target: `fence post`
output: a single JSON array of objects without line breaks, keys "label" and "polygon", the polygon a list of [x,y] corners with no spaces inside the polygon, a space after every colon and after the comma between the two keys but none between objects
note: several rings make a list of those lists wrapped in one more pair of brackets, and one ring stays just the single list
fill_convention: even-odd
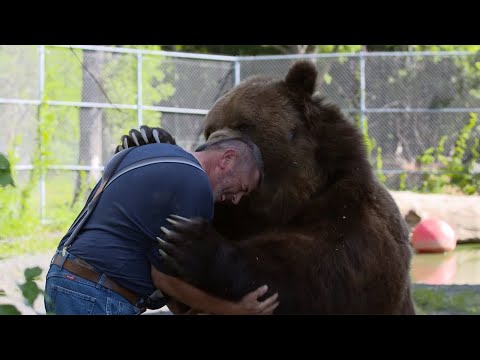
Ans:
[{"label": "fence post", "polygon": [[365,126],[365,105],[366,99],[365,101],[366,96],[365,91],[365,60],[364,49],[362,49],[359,56],[360,64],[360,121],[362,134],[366,135],[365,134],[366,131]]},{"label": "fence post", "polygon": [[235,59],[234,66],[234,86],[238,85],[240,82],[240,70],[241,72],[240,65],[240,61],[237,59]]},{"label": "fence post", "polygon": [[[45,71],[45,45],[38,45],[39,53],[39,102],[40,100],[39,106],[38,115],[41,116],[41,109],[43,105],[44,99],[44,93]],[[39,183],[40,187],[40,215],[41,223],[45,225],[46,215],[46,176],[45,171],[43,166],[44,158],[42,154],[40,159],[42,164]],[[40,116],[38,119],[39,123],[41,121]],[[41,141],[41,139],[38,140]],[[34,169],[31,170],[34,171]]]},{"label": "fence post", "polygon": [[142,53],[138,52],[137,55],[137,113],[138,127],[139,127],[144,124],[143,123],[143,114],[142,101],[143,97],[142,88]]}]

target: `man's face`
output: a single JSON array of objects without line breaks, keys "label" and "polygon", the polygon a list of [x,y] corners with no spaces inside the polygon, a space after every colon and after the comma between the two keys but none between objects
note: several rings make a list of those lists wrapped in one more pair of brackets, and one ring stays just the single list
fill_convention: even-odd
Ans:
[{"label": "man's face", "polygon": [[217,176],[217,180],[213,188],[214,198],[215,202],[229,202],[233,204],[238,204],[243,196],[248,194],[255,189],[258,185],[260,174],[258,170],[254,167],[247,167],[243,166],[235,167],[234,163],[233,166],[225,169],[221,170]]}]

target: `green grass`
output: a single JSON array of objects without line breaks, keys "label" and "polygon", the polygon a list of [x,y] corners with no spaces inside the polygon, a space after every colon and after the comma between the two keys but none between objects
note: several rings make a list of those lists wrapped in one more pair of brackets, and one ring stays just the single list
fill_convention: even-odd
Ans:
[{"label": "green grass", "polygon": [[54,250],[63,235],[68,229],[84,205],[83,201],[78,201],[72,208],[71,204],[73,196],[75,177],[71,172],[57,171],[48,173],[46,185],[46,221],[42,224],[40,218],[40,209],[39,188],[37,184],[33,189],[24,209],[21,208],[21,192],[24,188],[21,183],[16,187],[10,187],[0,188],[0,258],[5,258],[20,255],[47,252]]},{"label": "green grass", "polygon": [[0,240],[0,259],[23,255],[40,254],[49,252],[53,253],[61,239],[63,235],[62,233],[56,233],[40,232],[42,233],[32,234],[21,238],[17,238],[13,240]]},{"label": "green grass", "polygon": [[475,315],[480,314],[480,293],[476,292],[472,289],[466,289],[448,293],[444,287],[432,286],[430,287],[415,287],[413,293],[416,311],[418,315],[433,314],[456,314]]}]

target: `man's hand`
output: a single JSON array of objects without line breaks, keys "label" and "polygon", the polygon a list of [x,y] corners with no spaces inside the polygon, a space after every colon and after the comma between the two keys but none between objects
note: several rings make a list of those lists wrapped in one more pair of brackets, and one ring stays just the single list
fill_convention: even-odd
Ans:
[{"label": "man's hand", "polygon": [[158,271],[152,264],[151,269],[152,278],[154,286],[159,289],[165,294],[169,294],[168,308],[175,314],[207,314],[230,315],[252,315],[256,314],[261,315],[272,314],[274,310],[279,304],[277,300],[277,292],[262,302],[257,300],[267,292],[268,287],[265,285],[245,295],[240,300],[235,302],[226,300],[209,294],[200,289],[193,286],[182,280]]},{"label": "man's hand", "polygon": [[[264,295],[268,289],[267,284],[245,295],[239,302],[232,303],[232,307],[230,312],[225,315],[271,315],[276,307],[280,304],[277,300],[278,296],[277,292],[265,300],[260,302],[258,298]],[[193,308],[188,309],[183,303],[183,307],[181,311],[180,309],[172,306],[176,312],[171,309],[172,312],[176,314],[191,315],[211,315]]]},{"label": "man's hand", "polygon": [[268,289],[268,285],[263,285],[257,289],[245,295],[239,302],[235,303],[233,310],[231,314],[234,315],[268,315],[272,314],[275,309],[279,304],[277,300],[278,296],[278,292],[274,294],[262,302],[257,300],[266,293]]},{"label": "man's hand", "polygon": [[192,308],[174,299],[170,299],[166,304],[168,308],[173,314],[178,315],[189,314],[192,312]]}]

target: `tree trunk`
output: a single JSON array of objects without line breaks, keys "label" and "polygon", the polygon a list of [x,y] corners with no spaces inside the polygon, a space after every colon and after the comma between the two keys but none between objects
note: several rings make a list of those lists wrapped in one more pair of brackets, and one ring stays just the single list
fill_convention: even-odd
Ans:
[{"label": "tree trunk", "polygon": [[[103,109],[97,108],[81,107],[79,123],[80,130],[79,153],[78,164],[94,167],[98,167],[102,165],[102,119]],[[105,102],[106,100],[101,87],[101,71],[104,60],[104,55],[102,52],[90,51],[83,51],[82,102]],[[81,172],[77,172],[75,190],[72,205],[78,200],[84,185],[82,182],[86,180],[88,185],[97,182],[101,175],[100,170],[93,170],[88,172],[86,179],[82,179]]]}]

